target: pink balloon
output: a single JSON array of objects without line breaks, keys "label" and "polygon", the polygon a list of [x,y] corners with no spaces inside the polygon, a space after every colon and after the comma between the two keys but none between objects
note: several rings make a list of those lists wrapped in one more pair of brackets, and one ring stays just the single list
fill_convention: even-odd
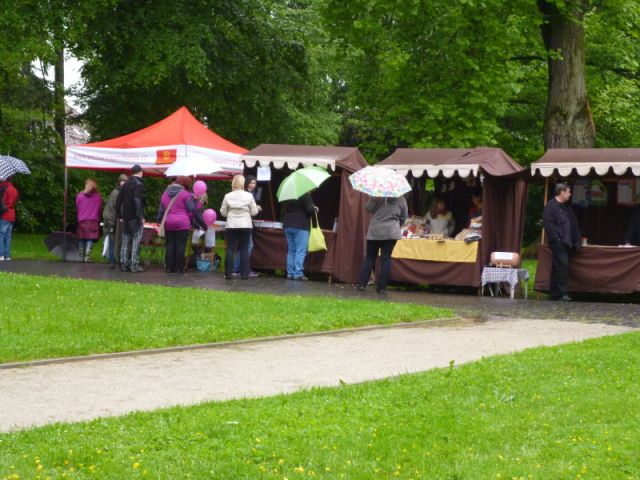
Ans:
[{"label": "pink balloon", "polygon": [[215,223],[217,216],[215,210],[211,209],[205,209],[203,213],[203,219],[206,225],[212,225]]},{"label": "pink balloon", "polygon": [[201,180],[199,180],[194,183],[193,188],[193,193],[197,196],[199,196],[207,192],[207,186],[205,182]]}]

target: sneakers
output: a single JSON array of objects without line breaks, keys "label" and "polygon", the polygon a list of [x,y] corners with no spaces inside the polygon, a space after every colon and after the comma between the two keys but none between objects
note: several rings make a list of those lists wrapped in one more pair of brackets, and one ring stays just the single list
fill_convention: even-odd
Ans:
[{"label": "sneakers", "polygon": [[136,266],[134,267],[132,266],[130,270],[132,274],[133,273],[141,273],[145,271],[145,269],[144,268],[140,266]]},{"label": "sneakers", "polygon": [[364,291],[366,289],[366,285],[357,284],[359,285],[356,286],[357,290],[362,291]]},{"label": "sneakers", "polygon": [[259,277],[259,274],[255,272],[251,271],[250,271],[248,275],[249,278],[255,278]]},{"label": "sneakers", "polygon": [[306,281],[309,280],[307,276],[302,275],[302,276],[293,277],[294,280]]},{"label": "sneakers", "polygon": [[0,256],[0,261],[4,261],[5,259],[5,257],[4,256]]}]

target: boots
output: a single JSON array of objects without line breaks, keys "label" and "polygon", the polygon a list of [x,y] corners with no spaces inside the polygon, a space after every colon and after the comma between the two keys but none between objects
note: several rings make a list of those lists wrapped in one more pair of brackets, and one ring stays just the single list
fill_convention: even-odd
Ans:
[{"label": "boots", "polygon": [[91,253],[92,247],[89,243],[86,247],[85,254],[83,258],[84,262],[87,263],[92,263],[91,257]]}]

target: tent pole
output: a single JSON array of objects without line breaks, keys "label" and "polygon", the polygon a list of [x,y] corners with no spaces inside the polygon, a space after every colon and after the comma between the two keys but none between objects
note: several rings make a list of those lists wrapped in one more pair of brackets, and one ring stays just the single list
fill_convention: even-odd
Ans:
[{"label": "tent pole", "polygon": [[63,256],[62,260],[66,262],[67,242],[66,231],[68,222],[67,215],[68,193],[68,169],[65,165],[64,172],[64,182],[63,205]]},{"label": "tent pole", "polygon": [[[549,177],[545,177],[545,189],[544,194],[543,205],[546,206],[547,202],[548,195],[549,181]],[[545,234],[544,225],[543,225],[541,233],[541,245],[544,244],[545,240]]]}]

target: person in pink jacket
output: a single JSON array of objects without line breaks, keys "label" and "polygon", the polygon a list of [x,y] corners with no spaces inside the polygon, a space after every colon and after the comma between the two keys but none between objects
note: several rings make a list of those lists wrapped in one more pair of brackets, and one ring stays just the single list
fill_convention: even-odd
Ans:
[{"label": "person in pink jacket", "polygon": [[77,228],[76,233],[78,237],[78,250],[81,261],[87,262],[91,262],[91,252],[93,243],[100,237],[100,216],[102,209],[102,199],[100,194],[97,189],[97,183],[94,179],[88,178],[85,182],[84,190],[79,193],[76,197],[77,217]]},{"label": "person in pink jacket", "polygon": [[184,273],[185,259],[185,252],[188,238],[195,215],[196,205],[191,189],[193,182],[191,177],[177,177],[176,181],[169,185],[162,195],[157,217],[157,222],[161,223],[166,211],[166,218],[164,226],[165,234],[165,269],[167,273]]}]

